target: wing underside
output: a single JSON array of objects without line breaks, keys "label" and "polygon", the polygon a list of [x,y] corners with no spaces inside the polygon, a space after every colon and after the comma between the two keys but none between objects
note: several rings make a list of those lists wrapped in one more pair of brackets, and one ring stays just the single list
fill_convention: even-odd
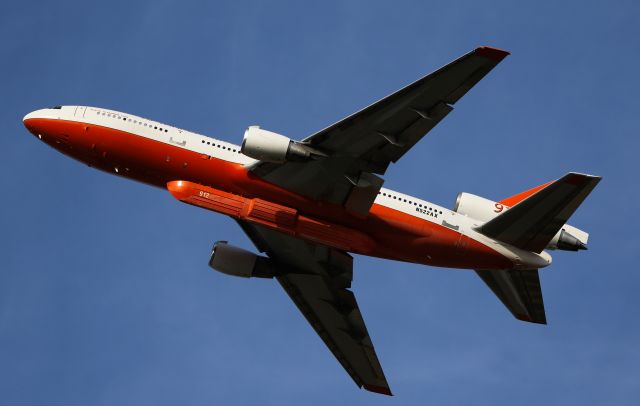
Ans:
[{"label": "wing underside", "polygon": [[370,391],[392,395],[377,356],[354,294],[350,289],[352,277],[352,257],[345,252],[319,245],[310,243],[282,233],[259,226],[240,221],[240,225],[260,251],[267,253],[277,269],[276,278],[312,327],[358,386]]},{"label": "wing underside", "polygon": [[546,324],[546,318],[538,270],[475,270],[478,275],[516,318],[523,321],[541,324]]}]

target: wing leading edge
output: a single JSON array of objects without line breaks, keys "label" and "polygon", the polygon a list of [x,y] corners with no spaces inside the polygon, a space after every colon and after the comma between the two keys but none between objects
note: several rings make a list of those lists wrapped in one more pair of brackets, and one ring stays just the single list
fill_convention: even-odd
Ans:
[{"label": "wing leading edge", "polygon": [[352,257],[345,252],[304,241],[288,235],[260,226],[239,221],[240,225],[260,251],[266,252],[277,268],[277,279],[292,300],[329,349],[358,386],[370,391],[388,395],[392,395],[354,295],[350,289],[352,278]]}]

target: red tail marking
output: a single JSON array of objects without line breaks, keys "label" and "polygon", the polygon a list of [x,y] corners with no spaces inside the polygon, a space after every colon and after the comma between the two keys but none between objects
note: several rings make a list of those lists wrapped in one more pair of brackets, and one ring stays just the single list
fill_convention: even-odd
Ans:
[{"label": "red tail marking", "polygon": [[552,181],[547,183],[543,184],[531,189],[512,196],[499,201],[499,203],[509,207],[511,207],[522,201],[554,182]]}]

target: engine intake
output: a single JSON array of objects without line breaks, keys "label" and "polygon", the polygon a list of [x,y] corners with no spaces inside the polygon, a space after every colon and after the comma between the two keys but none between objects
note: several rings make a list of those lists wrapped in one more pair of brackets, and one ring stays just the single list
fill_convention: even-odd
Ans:
[{"label": "engine intake", "polygon": [[219,241],[214,244],[209,261],[209,266],[216,271],[229,275],[248,278],[250,277],[271,278],[274,276],[274,268],[271,264],[269,259],[255,254],[251,252],[229,244],[225,241]]},{"label": "engine intake", "polygon": [[242,153],[252,158],[259,160],[268,162],[281,163],[289,161],[305,161],[314,158],[322,157],[326,155],[310,147],[299,142],[294,141],[285,136],[262,129],[258,126],[251,126],[245,131],[241,149]]}]

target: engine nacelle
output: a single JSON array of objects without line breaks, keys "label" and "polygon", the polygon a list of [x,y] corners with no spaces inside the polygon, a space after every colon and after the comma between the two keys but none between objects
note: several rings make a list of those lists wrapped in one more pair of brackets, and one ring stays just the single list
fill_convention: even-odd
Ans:
[{"label": "engine nacelle", "polygon": [[273,268],[270,263],[269,259],[255,254],[251,252],[229,244],[225,241],[219,241],[214,244],[209,261],[209,266],[215,270],[229,275],[248,278],[253,277],[270,278],[274,276]]},{"label": "engine nacelle", "polygon": [[567,224],[565,224],[549,243],[547,249],[555,250],[555,249],[559,250],[572,251],[586,250],[589,234],[581,230]]},{"label": "engine nacelle", "polygon": [[288,161],[304,161],[316,157],[325,156],[322,153],[301,143],[292,140],[285,136],[262,129],[258,126],[251,126],[245,131],[241,149],[242,153],[252,158],[259,160],[268,162],[281,163]]},{"label": "engine nacelle", "polygon": [[457,197],[454,211],[461,214],[483,222],[487,222],[500,214],[508,207],[496,202],[479,196],[464,192],[460,192]]}]

